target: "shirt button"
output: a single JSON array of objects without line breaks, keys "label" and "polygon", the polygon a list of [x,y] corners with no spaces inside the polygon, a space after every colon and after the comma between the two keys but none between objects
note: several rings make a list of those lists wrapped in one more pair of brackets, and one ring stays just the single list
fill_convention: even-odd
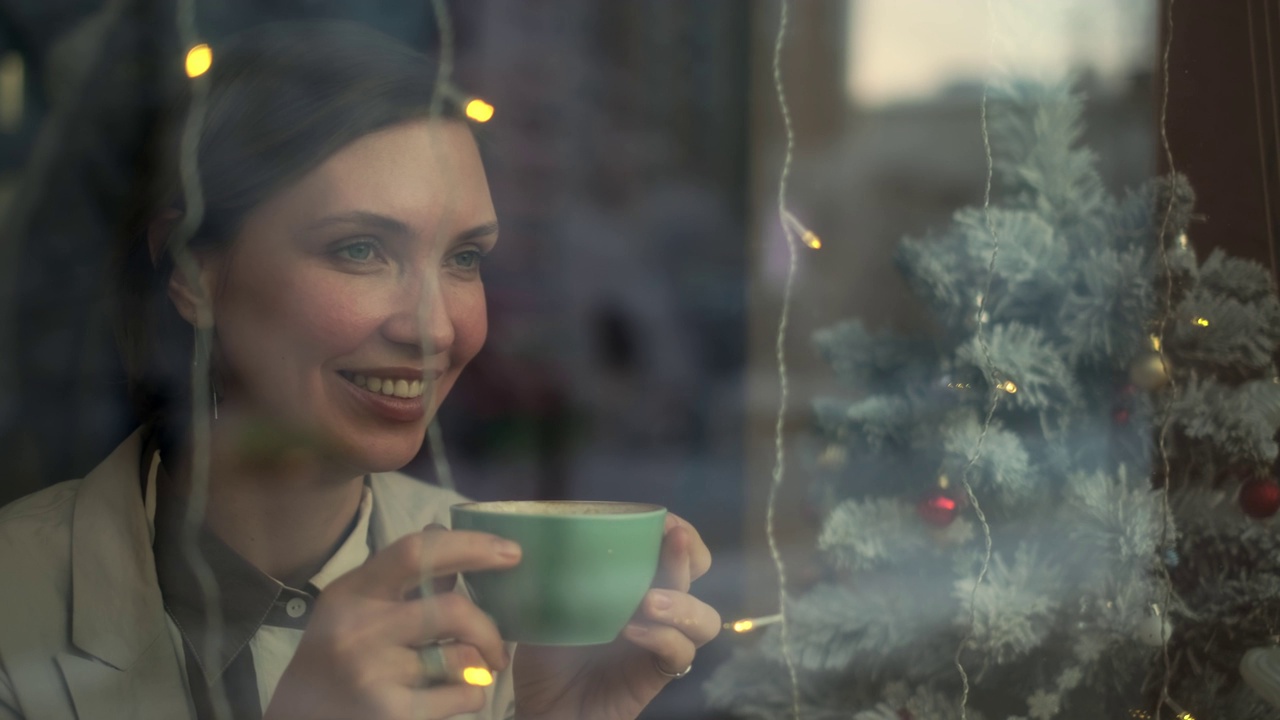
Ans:
[{"label": "shirt button", "polygon": [[288,615],[293,618],[298,618],[305,614],[308,605],[304,599],[295,597],[288,601],[285,608]]}]

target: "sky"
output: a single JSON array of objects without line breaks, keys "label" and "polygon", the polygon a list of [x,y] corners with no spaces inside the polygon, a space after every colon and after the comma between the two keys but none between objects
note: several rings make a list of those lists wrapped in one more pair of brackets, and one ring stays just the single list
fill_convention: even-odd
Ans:
[{"label": "sky", "polygon": [[1153,66],[1157,33],[1156,0],[990,0],[915,0],[852,0],[848,17],[847,89],[852,99],[862,107],[873,107],[930,95],[957,80],[981,80],[991,67],[1011,68],[1048,78],[1069,68],[1091,67],[1105,82],[1120,83],[1131,68]]}]

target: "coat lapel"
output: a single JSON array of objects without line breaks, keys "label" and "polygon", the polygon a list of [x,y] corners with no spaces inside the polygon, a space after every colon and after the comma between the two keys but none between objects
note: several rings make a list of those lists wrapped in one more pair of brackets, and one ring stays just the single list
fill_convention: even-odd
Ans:
[{"label": "coat lapel", "polygon": [[96,659],[71,652],[60,652],[56,659],[71,695],[77,718],[81,720],[107,720],[115,718],[188,718],[194,715],[170,638],[167,633],[156,638],[155,642],[127,670],[120,670]]},{"label": "coat lapel", "polygon": [[181,664],[167,628],[164,609],[156,574],[139,480],[140,432],[135,432],[83,480],[76,499],[72,527],[72,643],[80,652],[61,652],[57,659],[81,720],[111,717],[155,717],[178,718],[190,716],[188,698],[181,672]]}]

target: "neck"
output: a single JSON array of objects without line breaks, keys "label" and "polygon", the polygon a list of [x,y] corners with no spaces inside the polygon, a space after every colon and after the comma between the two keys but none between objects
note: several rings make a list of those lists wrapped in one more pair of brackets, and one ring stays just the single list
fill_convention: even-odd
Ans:
[{"label": "neck", "polygon": [[[348,470],[339,470],[319,452],[299,446],[273,448],[271,453],[250,452],[241,441],[247,434],[233,430],[239,424],[225,414],[213,425],[207,483],[206,523],[213,533],[258,569],[290,587],[302,587],[322,567],[339,546],[358,511],[363,491],[363,476]],[[184,451],[173,474],[180,494],[190,495],[192,479],[190,453]]]}]

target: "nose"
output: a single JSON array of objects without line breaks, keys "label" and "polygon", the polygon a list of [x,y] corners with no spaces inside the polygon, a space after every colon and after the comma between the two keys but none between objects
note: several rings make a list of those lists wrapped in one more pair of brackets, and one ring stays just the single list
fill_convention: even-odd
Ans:
[{"label": "nose", "polygon": [[383,335],[395,344],[415,346],[423,355],[429,356],[449,351],[453,343],[455,334],[452,320],[449,312],[447,292],[441,287],[441,283],[436,278],[424,278],[410,291],[405,291],[397,301],[397,310],[383,326]]}]

